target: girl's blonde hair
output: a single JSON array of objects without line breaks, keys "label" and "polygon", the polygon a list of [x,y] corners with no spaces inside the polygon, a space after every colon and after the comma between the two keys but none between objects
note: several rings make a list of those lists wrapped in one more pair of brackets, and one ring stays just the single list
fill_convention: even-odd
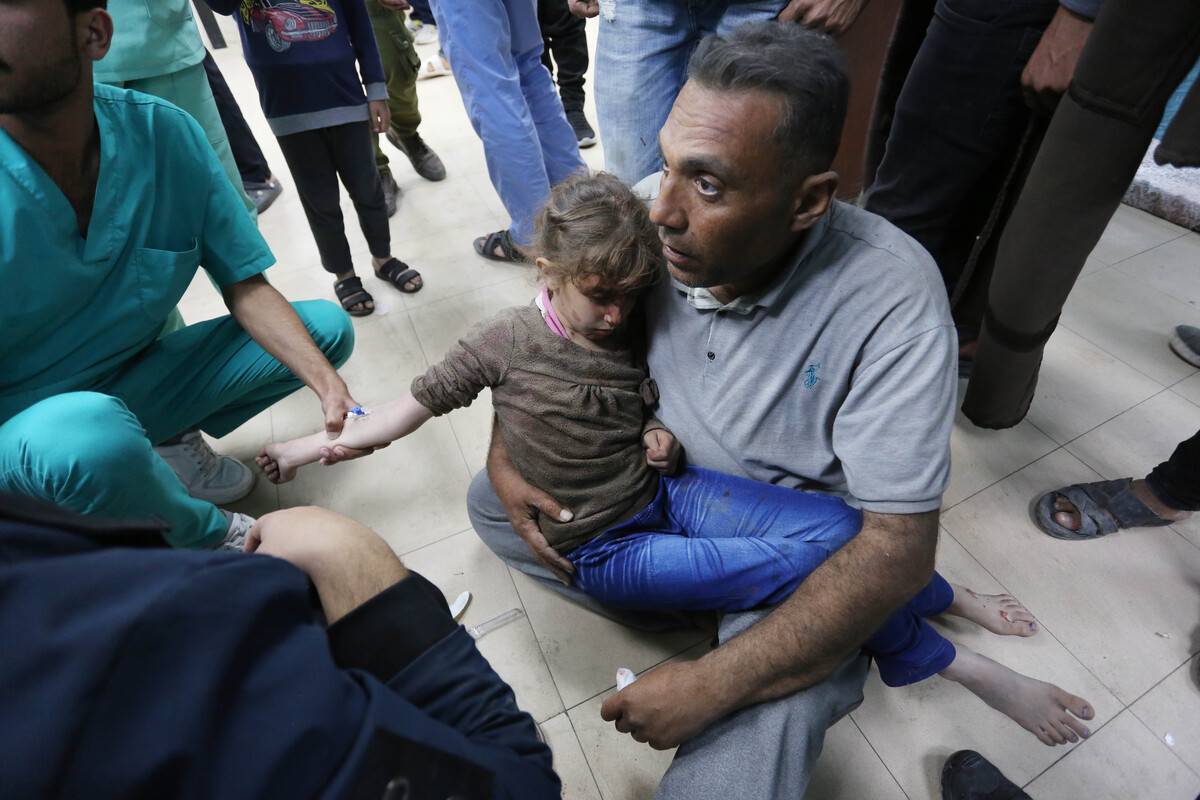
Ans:
[{"label": "girl's blonde hair", "polygon": [[587,276],[599,276],[605,284],[624,292],[635,292],[651,285],[659,278],[663,268],[662,246],[655,226],[650,220],[645,205],[627,185],[611,174],[601,172],[593,175],[582,174],[571,177],[554,187],[535,221],[534,253],[551,263],[546,269],[549,278],[575,284]]}]

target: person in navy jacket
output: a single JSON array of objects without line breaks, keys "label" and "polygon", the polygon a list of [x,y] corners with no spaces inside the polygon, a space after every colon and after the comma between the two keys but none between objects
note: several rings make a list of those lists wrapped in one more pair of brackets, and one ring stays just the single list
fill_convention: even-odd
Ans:
[{"label": "person in navy jacket", "polygon": [[558,798],[561,786],[532,718],[518,709],[511,690],[492,670],[464,629],[454,623],[440,591],[421,576],[407,570],[377,534],[340,515],[314,508],[284,510],[261,518],[247,547],[257,554],[166,550],[158,523],[104,523],[11,495],[0,495],[0,777],[0,794],[6,797],[289,798]]}]

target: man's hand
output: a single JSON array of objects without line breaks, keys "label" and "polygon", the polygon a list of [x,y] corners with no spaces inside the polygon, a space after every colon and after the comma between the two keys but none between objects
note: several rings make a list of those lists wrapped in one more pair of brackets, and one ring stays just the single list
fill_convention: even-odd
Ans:
[{"label": "man's hand", "polygon": [[682,448],[676,437],[667,430],[659,428],[648,431],[643,437],[643,443],[646,450],[646,459],[649,466],[666,475],[674,474],[678,466]]},{"label": "man's hand", "polygon": [[589,18],[596,17],[599,12],[599,0],[568,0],[568,6],[571,14],[581,18]]},{"label": "man's hand", "polygon": [[698,662],[674,662],[664,664],[640,676],[636,682],[608,698],[600,708],[603,720],[614,722],[617,730],[629,734],[636,740],[659,750],[675,747],[700,733],[728,711],[717,702]]},{"label": "man's hand", "polygon": [[316,587],[327,621],[331,624],[386,589],[408,576],[407,570],[379,535],[348,517],[317,507],[303,507],[274,512],[260,517],[246,537],[245,550],[284,559],[305,572]]},{"label": "man's hand", "polygon": [[377,100],[369,102],[369,120],[373,131],[378,134],[384,134],[389,130],[390,124],[390,112],[386,101]]},{"label": "man's hand", "polygon": [[1053,113],[1061,96],[1067,89],[1073,76],[1078,60],[1090,33],[1093,22],[1060,6],[1044,32],[1022,73],[1021,80],[1027,104],[1033,109]]},{"label": "man's hand", "polygon": [[573,519],[573,513],[563,507],[549,495],[527,483],[509,459],[498,428],[494,423],[492,441],[488,455],[487,468],[488,476],[514,530],[525,542],[537,561],[548,569],[565,585],[570,585],[575,568],[573,564],[555,551],[542,534],[537,521],[541,514],[565,522]]},{"label": "man's hand", "polygon": [[379,4],[386,9],[394,11],[406,11],[411,9],[411,6],[408,0],[378,0]]},{"label": "man's hand", "polygon": [[325,421],[324,426],[329,439],[336,439],[343,429],[347,413],[359,405],[350,395],[347,385],[339,377],[331,381],[329,386],[319,392],[320,400]]},{"label": "man's hand", "polygon": [[798,22],[808,27],[828,33],[835,36],[842,34],[851,27],[866,4],[866,0],[791,0],[776,17],[783,22]]}]

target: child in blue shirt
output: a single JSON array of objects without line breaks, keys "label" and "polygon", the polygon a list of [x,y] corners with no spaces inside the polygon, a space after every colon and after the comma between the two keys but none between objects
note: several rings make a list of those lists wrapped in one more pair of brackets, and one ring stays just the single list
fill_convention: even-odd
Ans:
[{"label": "child in blue shirt", "polygon": [[374,310],[373,298],[356,275],[344,229],[338,187],[339,177],[349,192],[369,247],[376,276],[405,292],[417,292],[423,284],[418,272],[391,255],[388,218],[382,185],[375,164],[372,130],[380,134],[388,130],[387,88],[380,58],[363,0],[210,0],[212,9],[238,19],[244,53],[258,88],[261,105],[291,171],[325,269],[336,276],[335,292],[344,309],[354,316],[366,316]]}]

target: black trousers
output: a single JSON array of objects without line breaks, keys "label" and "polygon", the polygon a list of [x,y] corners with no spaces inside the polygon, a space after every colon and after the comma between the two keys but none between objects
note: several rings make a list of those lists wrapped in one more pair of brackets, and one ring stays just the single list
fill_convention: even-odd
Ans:
[{"label": "black trousers", "polygon": [[[1046,342],[1054,331],[1065,302],[1085,262],[1120,203],[1153,137],[1168,98],[1200,56],[1200,5],[1193,0],[1106,0],[1078,63],[1070,88],[1059,104],[1000,241],[976,358],[963,406],[964,414],[980,427],[1006,428],[1023,420],[1032,400]],[[1199,138],[1200,117],[1177,117],[1170,134],[1181,144]],[[1188,100],[1193,108],[1200,90],[1194,87]]]},{"label": "black trousers", "polygon": [[264,183],[272,175],[269,166],[253,134],[245,120],[238,104],[210,53],[206,53],[203,61],[209,83],[243,183]]},{"label": "black trousers", "polygon": [[[1020,75],[1059,4],[1056,0],[938,0],[927,30],[898,95],[882,157],[864,203],[867,209],[884,217],[921,243],[936,260],[950,295],[955,295],[978,236],[982,233],[1016,157],[1031,115],[1022,96]],[[978,309],[973,322],[977,327],[983,309]]]},{"label": "black trousers", "polygon": [[539,26],[544,39],[543,63],[556,79],[565,111],[582,111],[585,102],[584,78],[589,62],[584,20],[571,14],[566,0],[538,0],[537,9]]},{"label": "black trousers", "polygon": [[1169,460],[1158,465],[1147,477],[1147,483],[1156,496],[1165,503],[1175,509],[1193,511],[1200,510],[1200,431],[1178,445]]},{"label": "black trousers", "polygon": [[373,256],[382,259],[390,254],[390,232],[383,190],[376,164],[373,142],[368,122],[362,121],[281,136],[278,140],[317,245],[323,266],[328,272],[336,274],[354,271],[349,245],[345,235],[338,180],[345,186],[355,207],[361,228]]}]

